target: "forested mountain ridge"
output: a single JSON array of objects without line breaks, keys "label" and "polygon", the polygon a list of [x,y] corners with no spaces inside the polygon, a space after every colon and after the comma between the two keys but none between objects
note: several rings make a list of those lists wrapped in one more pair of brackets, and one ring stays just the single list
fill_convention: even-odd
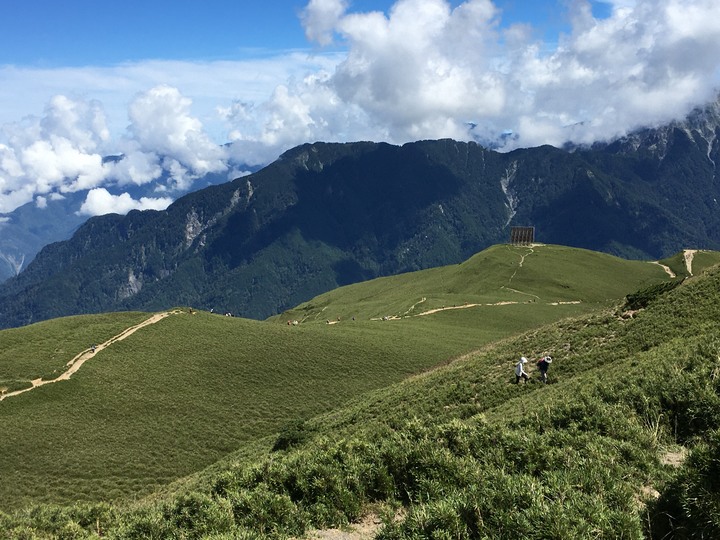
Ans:
[{"label": "forested mountain ridge", "polygon": [[688,247],[716,249],[720,246],[720,215],[717,211],[718,116],[714,105],[684,122],[641,132],[609,144],[568,150],[546,146],[500,153],[469,143],[448,140],[415,142],[400,146],[372,142],[306,144],[288,151],[275,162],[252,175],[186,195],[162,212],[131,212],[126,216],[109,215],[88,220],[70,240],[47,246],[26,270],[0,287],[0,327],[15,326],[60,315],[130,309],[155,310],[183,303],[262,319],[338,286],[375,277],[458,262],[490,245],[507,240],[512,225],[535,225],[537,241],[587,248],[633,258],[658,259]]}]

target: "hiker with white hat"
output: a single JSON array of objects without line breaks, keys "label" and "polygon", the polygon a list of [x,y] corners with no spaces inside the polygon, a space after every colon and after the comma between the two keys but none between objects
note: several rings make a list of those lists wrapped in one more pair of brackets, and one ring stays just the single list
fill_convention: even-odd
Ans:
[{"label": "hiker with white hat", "polygon": [[516,384],[519,384],[521,377],[525,383],[529,379],[529,375],[525,371],[523,366],[528,362],[527,358],[523,356],[516,365],[515,368]]}]

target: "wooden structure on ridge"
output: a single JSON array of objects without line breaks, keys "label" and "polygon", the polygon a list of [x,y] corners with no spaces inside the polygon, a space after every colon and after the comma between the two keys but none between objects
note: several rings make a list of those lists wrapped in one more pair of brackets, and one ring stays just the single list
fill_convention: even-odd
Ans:
[{"label": "wooden structure on ridge", "polygon": [[513,245],[529,245],[534,243],[534,239],[535,227],[522,227],[512,226],[511,231],[510,243]]}]

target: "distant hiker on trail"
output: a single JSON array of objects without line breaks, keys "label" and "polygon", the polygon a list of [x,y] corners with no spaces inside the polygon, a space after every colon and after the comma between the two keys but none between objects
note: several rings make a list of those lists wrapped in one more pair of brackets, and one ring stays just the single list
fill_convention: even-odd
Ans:
[{"label": "distant hiker on trail", "polygon": [[524,357],[521,357],[519,361],[515,367],[516,384],[519,384],[521,377],[525,383],[529,379],[529,375],[525,372],[524,368],[524,364],[526,364],[528,360]]},{"label": "distant hiker on trail", "polygon": [[96,345],[92,345],[91,348],[91,352],[94,353],[95,353],[96,349]]},{"label": "distant hiker on trail", "polygon": [[552,363],[552,357],[549,355],[545,355],[537,361],[537,366],[540,373],[540,379],[542,383],[547,384],[547,374],[549,367],[550,363]]}]

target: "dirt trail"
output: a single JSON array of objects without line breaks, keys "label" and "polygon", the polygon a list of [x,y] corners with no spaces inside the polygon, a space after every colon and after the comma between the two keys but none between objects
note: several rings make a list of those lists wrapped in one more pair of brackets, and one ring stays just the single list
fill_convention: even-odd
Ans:
[{"label": "dirt trail", "polygon": [[513,279],[517,273],[518,270],[523,267],[524,262],[526,257],[534,253],[534,251],[533,246],[530,246],[528,252],[522,255],[521,256],[519,264],[515,271],[510,278],[508,282],[512,282]]},{"label": "dirt trail", "polygon": [[686,268],[689,275],[691,276],[693,275],[692,268],[692,264],[694,256],[699,250],[684,250],[684,259]]},{"label": "dirt trail", "polygon": [[309,531],[305,537],[307,540],[370,540],[374,538],[381,527],[381,520],[374,515],[364,517],[359,523],[352,524],[346,529],[335,529],[313,530]]},{"label": "dirt trail", "polygon": [[651,264],[655,264],[662,267],[666,273],[667,273],[670,278],[675,278],[676,274],[673,272],[671,268],[663,264],[658,261],[651,261],[650,260]]},{"label": "dirt trail", "polygon": [[404,316],[406,316],[412,311],[414,311],[417,305],[425,302],[427,299],[426,297],[422,297],[421,300],[420,300],[411,306],[404,314]]},{"label": "dirt trail", "polygon": [[65,365],[69,368],[55,379],[45,380],[41,378],[35,379],[31,381],[32,385],[31,387],[7,393],[0,395],[0,402],[6,398],[24,393],[35,389],[44,385],[58,382],[63,380],[67,380],[82,367],[84,363],[94,357],[97,353],[115,343],[125,339],[143,327],[154,324],[168,316],[173,314],[184,313],[179,310],[158,313],[138,324],[127,329],[103,343],[98,345],[93,348],[86,349],[77,355]]},{"label": "dirt trail", "polygon": [[464,309],[474,307],[481,305],[481,304],[474,303],[472,304],[465,304],[458,306],[454,306],[438,308],[432,309],[418,314],[415,316],[424,316],[428,315],[447,310]]}]

